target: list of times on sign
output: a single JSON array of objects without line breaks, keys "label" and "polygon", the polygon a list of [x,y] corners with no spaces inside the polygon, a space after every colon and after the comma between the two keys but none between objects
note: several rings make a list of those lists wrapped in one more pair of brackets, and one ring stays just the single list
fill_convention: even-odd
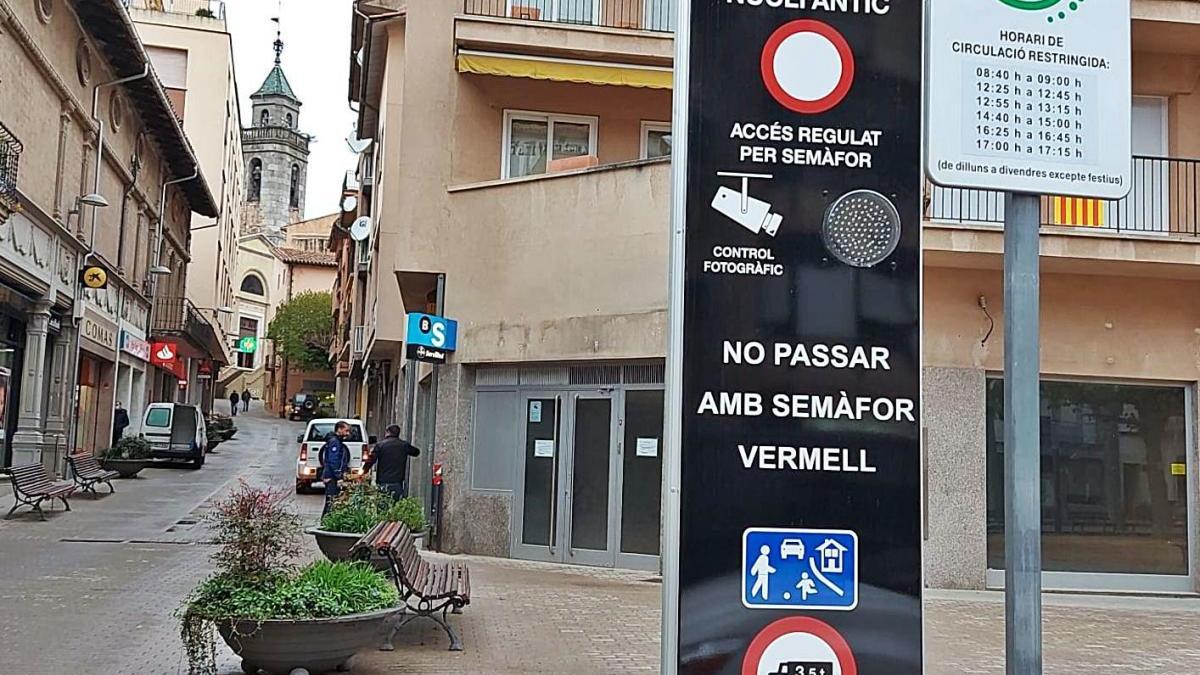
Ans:
[{"label": "list of times on sign", "polygon": [[1016,66],[998,67],[983,61],[966,61],[965,68],[964,108],[976,123],[963,125],[963,148],[966,153],[984,156],[1028,157],[1068,164],[1092,165],[1097,161],[1096,140],[1097,81],[1095,77]]},{"label": "list of times on sign", "polygon": [[1116,199],[1126,196],[1131,186],[1130,20],[1128,3],[1084,3],[1047,0],[1035,3],[1006,0],[931,0],[928,37],[927,170],[933,182],[945,186]]}]

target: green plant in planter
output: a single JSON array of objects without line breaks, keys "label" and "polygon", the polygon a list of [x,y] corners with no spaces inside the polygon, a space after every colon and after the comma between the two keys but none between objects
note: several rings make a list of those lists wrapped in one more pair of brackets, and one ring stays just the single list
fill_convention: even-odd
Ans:
[{"label": "green plant in planter", "polygon": [[417,533],[425,530],[426,524],[424,510],[419,501],[411,497],[396,500],[384,515],[383,521],[398,521],[404,523],[411,532]]},{"label": "green plant in planter", "polygon": [[152,458],[152,450],[150,442],[141,437],[127,436],[120,439],[116,445],[101,452],[101,457],[106,460],[140,460]]},{"label": "green plant in planter", "polygon": [[219,502],[210,517],[218,550],[211,556],[217,570],[190,593],[180,610],[181,636],[187,653],[189,675],[216,675],[215,623],[224,621],[327,618],[394,608],[399,601],[395,587],[366,564],[318,562],[297,570],[290,561],[299,553],[299,519],[286,505],[287,493],[280,490],[257,488],[242,483],[225,499]]},{"label": "green plant in planter", "polygon": [[425,530],[425,519],[422,506],[418,501],[410,497],[398,500],[372,483],[364,480],[346,484],[330,511],[321,519],[320,528],[327,531],[356,534],[364,534],[377,524],[386,521],[402,521],[413,533]]}]

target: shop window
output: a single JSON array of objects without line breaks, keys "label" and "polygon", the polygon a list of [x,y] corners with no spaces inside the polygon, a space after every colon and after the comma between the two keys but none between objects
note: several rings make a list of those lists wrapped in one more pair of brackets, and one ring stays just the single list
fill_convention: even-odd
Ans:
[{"label": "shop window", "polygon": [[[1173,575],[1188,575],[1188,437],[1187,393],[1183,387],[1054,381],[1041,382],[1041,479],[1043,567],[1044,571]],[[987,547],[989,568],[1000,569],[1004,564],[1004,410],[1003,379],[989,379],[987,386]]]},{"label": "shop window", "polygon": [[582,157],[596,158],[597,119],[593,117],[568,116],[506,111],[504,129],[502,178],[512,178],[540,174],[557,170],[556,161],[561,166],[563,160]]},{"label": "shop window", "polygon": [[662,157],[669,157],[672,153],[672,132],[670,123],[652,122],[643,122],[641,126],[641,158],[646,159]]}]

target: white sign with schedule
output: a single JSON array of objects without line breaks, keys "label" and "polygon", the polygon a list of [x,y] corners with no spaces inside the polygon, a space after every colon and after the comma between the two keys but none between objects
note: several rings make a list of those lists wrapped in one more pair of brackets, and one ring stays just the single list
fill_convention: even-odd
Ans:
[{"label": "white sign with schedule", "polygon": [[930,0],[927,43],[927,169],[932,182],[944,186],[1113,199],[1121,199],[1131,190],[1131,126],[1130,3],[1096,0]]}]

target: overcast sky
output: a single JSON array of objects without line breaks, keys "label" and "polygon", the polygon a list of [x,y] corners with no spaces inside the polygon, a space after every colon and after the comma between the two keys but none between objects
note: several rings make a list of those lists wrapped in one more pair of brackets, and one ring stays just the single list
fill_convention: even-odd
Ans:
[{"label": "overcast sky", "polygon": [[338,211],[342,181],[346,170],[354,168],[355,158],[344,142],[355,120],[347,104],[351,7],[351,0],[225,0],[227,24],[232,36],[243,126],[251,126],[249,96],[259,88],[273,64],[276,25],[270,18],[280,15],[284,43],[283,67],[290,84],[301,101],[300,130],[314,136],[308,167],[305,218],[311,218]]}]

